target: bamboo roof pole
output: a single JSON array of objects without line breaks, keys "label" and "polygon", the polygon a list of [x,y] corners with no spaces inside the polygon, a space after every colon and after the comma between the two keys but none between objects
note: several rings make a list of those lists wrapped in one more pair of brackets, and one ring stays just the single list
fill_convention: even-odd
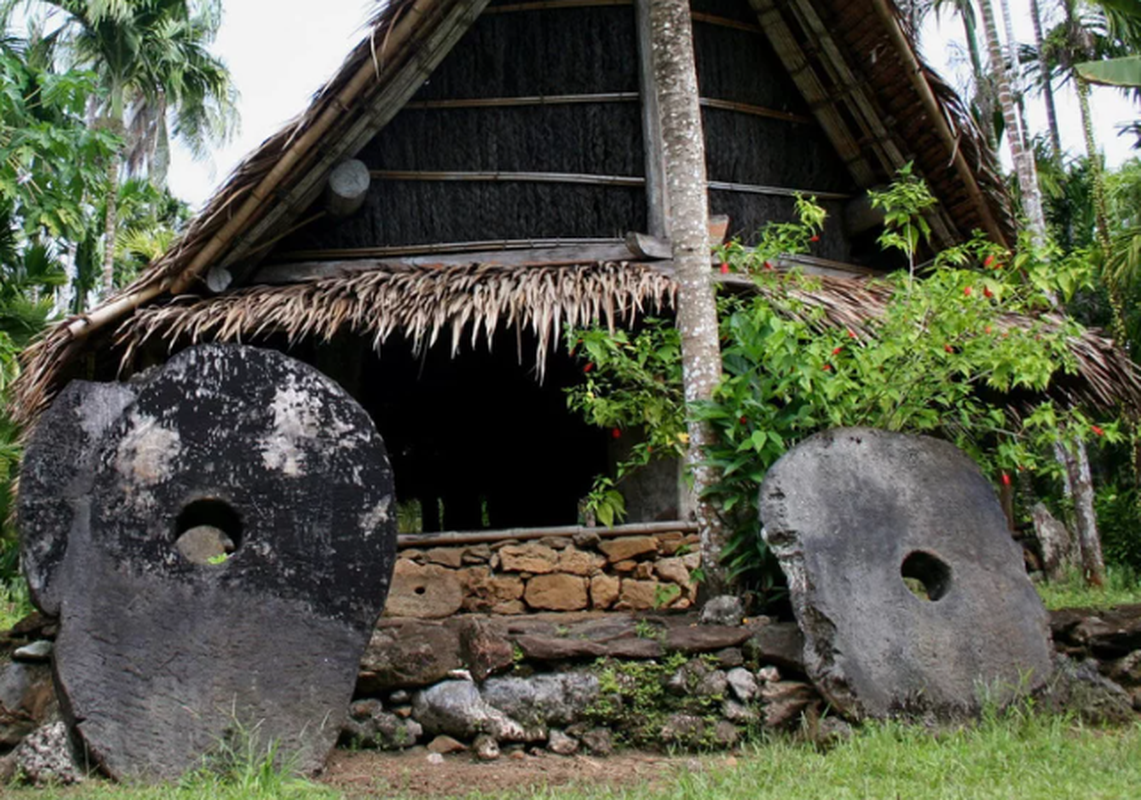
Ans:
[{"label": "bamboo roof pole", "polygon": [[242,227],[271,195],[274,190],[308,151],[342,115],[354,100],[379,77],[385,51],[392,52],[400,49],[419,27],[419,17],[426,14],[443,0],[414,0],[395,25],[382,39],[380,52],[365,61],[349,81],[326,107],[313,124],[291,143],[272,169],[252,191],[235,214],[220,231],[216,233],[172,284],[171,291],[176,294],[185,290],[207,264],[218,256]]},{"label": "bamboo roof pole", "polygon": [[896,18],[885,0],[873,0],[877,13],[887,28],[889,36],[905,64],[905,70],[912,84],[918,93],[925,110],[933,122],[935,130],[953,155],[952,160],[956,172],[963,181],[968,193],[978,206],[985,230],[999,243],[1005,246],[1009,245],[989,206],[965,157],[943,114],[937,99],[923,74],[922,68]]},{"label": "bamboo roof pole", "polygon": [[[373,81],[379,69],[373,59],[367,59],[311,126],[288,146],[273,168],[250,193],[243,204],[222,229],[215,233],[177,278],[169,278],[118,298],[68,323],[67,332],[72,339],[84,338],[119,317],[169,290],[173,294],[184,292],[205,266],[220,253],[296,164],[337,119],[354,99]],[[382,48],[390,51],[401,47],[416,30],[418,18],[443,0],[415,0],[383,41]]]}]

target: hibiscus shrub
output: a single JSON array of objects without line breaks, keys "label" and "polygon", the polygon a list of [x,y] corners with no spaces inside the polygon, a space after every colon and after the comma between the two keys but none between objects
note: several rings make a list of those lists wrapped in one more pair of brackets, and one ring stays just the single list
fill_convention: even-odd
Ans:
[{"label": "hibiscus shrub", "polygon": [[[1061,408],[1043,394],[1054,376],[1077,368],[1065,339],[1081,332],[1076,322],[1048,312],[1058,298],[1063,300],[1085,281],[1086,265],[1081,259],[1063,259],[1059,253],[1008,253],[981,237],[942,253],[926,271],[898,273],[881,280],[889,294],[883,313],[859,324],[839,325],[819,300],[820,279],[772,268],[780,254],[805,252],[822,229],[824,212],[810,201],[798,201],[799,222],[769,226],[754,249],[733,243],[721,249],[722,271],[750,276],[757,287],[747,292],[721,291],[719,301],[723,377],[712,399],[688,410],[716,428],[716,442],[704,455],[721,476],[708,497],[734,532],[724,559],[731,576],[768,599],[776,596],[782,583],[778,567],[760,537],[756,504],[759,486],[768,468],[793,445],[811,434],[831,427],[860,425],[934,435],[951,441],[970,454],[993,480],[1008,482],[1014,470],[1054,473],[1053,445],[1059,436],[1121,440],[1116,423],[1090,421],[1079,408]],[[633,334],[596,329],[569,332],[568,341],[593,366],[583,385],[570,390],[570,404],[593,423],[618,429],[641,428],[645,436],[618,472],[617,479],[657,456],[683,453],[685,425],[678,334],[668,323],[649,319]]]}]

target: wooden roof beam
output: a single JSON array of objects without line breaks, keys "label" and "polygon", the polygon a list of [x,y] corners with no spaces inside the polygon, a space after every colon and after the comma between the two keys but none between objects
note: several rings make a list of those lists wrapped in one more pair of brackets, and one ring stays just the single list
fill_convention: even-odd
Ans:
[{"label": "wooden roof beam", "polygon": [[[265,214],[245,231],[239,243],[230,250],[222,264],[226,267],[249,260],[250,253],[263,240],[273,235],[275,226],[286,224],[317,197],[323,189],[325,177],[333,165],[356,155],[403,107],[484,10],[489,0],[455,0],[448,4],[427,0],[425,12],[434,11],[443,15],[441,23],[428,27],[429,32],[413,55],[377,90],[363,100],[363,107],[346,132],[309,162],[303,178],[281,196]],[[421,21],[408,18],[401,21],[380,45],[395,50],[423,29]],[[334,105],[327,110],[334,118],[321,129],[321,134],[348,112]],[[371,60],[362,67],[367,80],[376,85],[376,64]],[[240,285],[242,276],[236,274],[235,279]]]},{"label": "wooden roof beam", "polygon": [[854,181],[862,188],[871,187],[878,182],[874,171],[832,104],[821,104],[827,93],[784,19],[770,0],[750,0],[751,5],[758,15],[761,26],[774,50],[809,105],[814,115],[842,159],[848,166]]},{"label": "wooden roof beam", "polygon": [[[880,143],[872,148],[877,153],[886,172],[892,177],[907,161],[886,126],[875,104],[869,96],[866,81],[859,78],[851,67],[814,7],[805,0],[788,0],[787,6],[820,54],[820,63],[831,72],[834,82],[847,89],[845,100],[854,119],[871,141]],[[951,246],[959,240],[955,226],[945,209],[937,207],[927,214],[932,229],[943,246]]]}]

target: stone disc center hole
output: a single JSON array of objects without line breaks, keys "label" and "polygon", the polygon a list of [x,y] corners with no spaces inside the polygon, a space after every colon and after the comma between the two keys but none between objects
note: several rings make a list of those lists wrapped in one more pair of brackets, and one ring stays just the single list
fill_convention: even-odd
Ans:
[{"label": "stone disc center hole", "polygon": [[201,498],[193,501],[186,505],[178,515],[175,525],[175,549],[185,558],[192,563],[203,565],[217,565],[225,562],[241,546],[242,526],[240,515],[232,506],[223,500],[215,498]]},{"label": "stone disc center hole", "polygon": [[940,600],[950,590],[952,583],[951,569],[946,563],[933,554],[922,551],[914,551],[905,558],[901,566],[901,577],[905,585],[919,599],[932,602]]}]

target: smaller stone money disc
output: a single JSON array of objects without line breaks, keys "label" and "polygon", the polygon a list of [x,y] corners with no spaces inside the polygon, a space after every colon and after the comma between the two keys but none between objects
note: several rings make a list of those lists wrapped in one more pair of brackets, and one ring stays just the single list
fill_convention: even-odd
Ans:
[{"label": "smaller stone money disc", "polygon": [[1013,540],[995,492],[971,459],[952,445],[932,438],[852,427],[814,435],[786,454],[769,470],[759,496],[765,538],[775,552],[788,579],[793,606],[805,637],[805,664],[811,679],[839,710],[857,718],[929,713],[951,718],[977,712],[984,697],[1001,702],[1042,685],[1050,671],[1049,619],[1025,571],[1019,546]]},{"label": "smaller stone money disc", "polygon": [[[337,738],[353,690],[361,657],[387,593],[395,555],[395,514],[392,475],[381,439],[366,412],[332,381],[311,368],[274,351],[240,346],[207,345],[188,349],[130,385],[134,395],[102,427],[92,455],[58,452],[88,465],[60,499],[41,481],[36,487],[43,497],[28,497],[25,551],[49,553],[38,562],[44,596],[59,599],[60,630],[55,650],[56,679],[67,716],[94,761],[115,778],[174,779],[197,765],[207,752],[245,736],[276,743],[288,766],[308,772],[320,767]],[[65,547],[36,544],[46,525],[37,524],[36,508],[57,509],[61,502],[72,510]],[[70,420],[81,403],[65,394],[62,417]]]}]

